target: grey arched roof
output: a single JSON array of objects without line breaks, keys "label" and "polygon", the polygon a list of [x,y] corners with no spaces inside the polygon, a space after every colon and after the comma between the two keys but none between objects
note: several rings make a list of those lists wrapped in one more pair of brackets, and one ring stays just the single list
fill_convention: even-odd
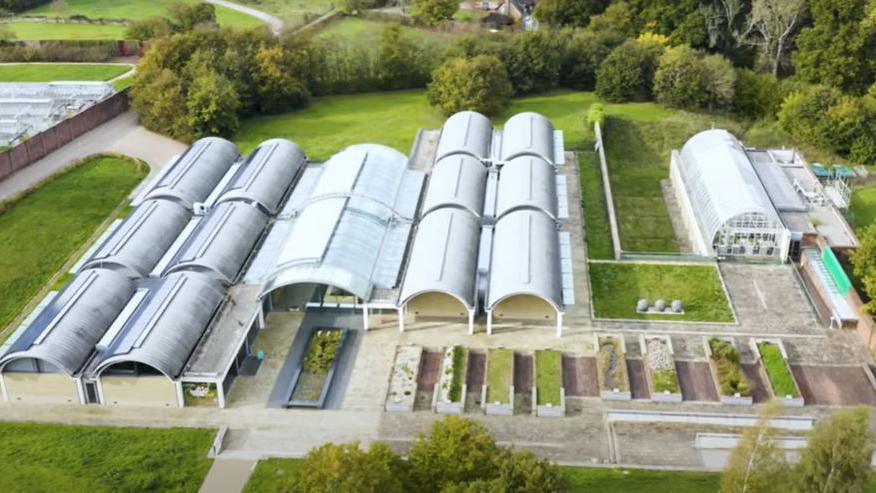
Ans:
[{"label": "grey arched roof", "polygon": [[72,376],[85,364],[96,344],[108,329],[134,293],[134,283],[122,274],[107,269],[91,269],[77,274],[65,288],[40,313],[0,361],[0,367],[13,360],[27,358],[43,360]]},{"label": "grey arched roof", "polygon": [[266,277],[262,295],[285,285],[307,283],[326,284],[343,289],[363,299],[368,299],[374,287],[392,289],[398,282],[398,273],[421,191],[424,177],[423,173],[409,169],[404,155],[385,146],[366,144],[350,147],[328,160],[309,196],[298,211],[283,220],[291,222],[288,233],[271,270]]},{"label": "grey arched roof", "polygon": [[407,267],[399,304],[405,304],[418,295],[429,292],[440,292],[453,296],[470,309],[475,308],[477,266],[480,234],[480,220],[466,210],[443,208],[435,211],[425,216],[419,223]]},{"label": "grey arched roof", "polygon": [[151,366],[172,379],[181,373],[193,349],[205,331],[225,296],[221,283],[206,276],[194,273],[177,273],[164,278],[145,288],[141,288],[125,309],[125,318],[119,320],[111,341],[106,341],[106,346],[100,353],[91,373],[95,377],[114,364],[122,362],[136,362]]},{"label": "grey arched roof", "polygon": [[562,284],[560,264],[559,238],[555,221],[540,211],[520,210],[508,214],[499,220],[495,225],[489,282],[487,308],[492,309],[500,302],[506,298],[517,295],[529,295],[538,297],[548,302],[559,312],[563,311],[562,294]]},{"label": "grey arched roof", "polygon": [[204,202],[239,156],[238,148],[232,143],[224,139],[216,137],[206,137],[197,141],[190,146],[161,178],[145,197],[147,199],[162,198],[177,201],[190,210],[195,202]]},{"label": "grey arched roof", "polygon": [[176,254],[165,271],[165,275],[183,270],[202,272],[227,284],[232,284],[235,280],[265,228],[268,217],[253,205],[242,202],[225,202],[214,207],[198,224],[195,229]]},{"label": "grey arched roof", "polygon": [[492,141],[492,123],[487,117],[479,113],[471,111],[464,111],[455,114],[448,118],[442,128],[436,150],[435,160],[437,161],[455,154],[465,154],[481,160],[489,159],[490,155],[490,149]]},{"label": "grey arched roof", "polygon": [[296,144],[284,139],[271,139],[262,143],[250,155],[242,166],[236,171],[217,202],[244,201],[258,204],[267,214],[274,215],[278,212],[281,203],[302,167],[306,165],[306,155]]},{"label": "grey arched roof", "polygon": [[507,161],[520,156],[532,156],[539,157],[551,164],[556,164],[554,153],[554,128],[550,121],[542,115],[531,112],[524,112],[512,116],[505,124],[502,131],[501,160]]},{"label": "grey arched roof", "polygon": [[191,219],[192,213],[176,202],[164,200],[146,200],[136,207],[115,231],[100,246],[83,267],[85,269],[100,267],[122,271],[131,278],[142,278],[148,275]]},{"label": "grey arched roof", "polygon": [[488,170],[476,159],[467,155],[455,155],[443,159],[435,164],[431,172],[420,215],[428,215],[431,211],[444,207],[453,207],[465,209],[479,217],[483,212],[484,200]]},{"label": "grey arched roof", "polygon": [[499,218],[513,211],[523,209],[533,209],[542,211],[552,218],[557,218],[557,206],[556,173],[554,167],[540,158],[528,156],[521,156],[513,159],[504,164],[500,170],[497,193],[497,207],[496,214]]},{"label": "grey arched roof", "polygon": [[683,147],[680,156],[680,168],[693,209],[706,245],[712,245],[716,234],[727,221],[744,214],[761,214],[768,220],[774,222],[776,227],[780,227],[780,220],[750,161],[741,143],[731,134],[725,130],[714,129],[698,133],[689,139]]}]

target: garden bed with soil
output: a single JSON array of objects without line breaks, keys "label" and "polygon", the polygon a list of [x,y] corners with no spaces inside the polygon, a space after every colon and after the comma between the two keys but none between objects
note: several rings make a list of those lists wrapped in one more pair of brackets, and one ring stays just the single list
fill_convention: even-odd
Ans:
[{"label": "garden bed with soil", "polygon": [[641,336],[640,342],[644,358],[646,378],[649,386],[652,402],[682,402],[682,397],[678,381],[678,375],[674,360],[672,344],[669,336]]},{"label": "garden bed with soil", "polygon": [[773,340],[759,339],[761,340],[752,340],[753,351],[758,357],[761,369],[766,375],[772,396],[783,405],[793,407],[802,407],[804,403],[800,390],[790,370],[787,360],[787,354],[781,341],[777,339]]},{"label": "garden bed with soil", "polygon": [[394,365],[390,376],[389,389],[385,404],[385,411],[396,411],[409,412],[413,410],[416,399],[418,374],[424,350],[419,346],[406,345],[397,347]]},{"label": "garden bed with soil", "polygon": [[468,363],[468,350],[461,346],[452,346],[445,349],[441,369],[440,379],[435,389],[433,408],[439,413],[448,414],[461,414],[464,409],[467,390],[465,382]]},{"label": "garden bed with soil", "polygon": [[324,404],[332,382],[341,351],[347,335],[347,329],[329,328],[313,330],[301,364],[293,380],[292,389],[287,400],[287,407],[307,407],[322,408]]},{"label": "garden bed with soil", "polygon": [[704,339],[704,345],[710,368],[722,404],[737,405],[753,405],[753,398],[751,394],[751,386],[741,366],[740,354],[733,340],[714,337]]},{"label": "garden bed with soil", "polygon": [[539,350],[535,352],[533,368],[535,385],[533,387],[533,411],[536,416],[561,417],[565,415],[565,391],[563,384],[562,352],[553,350]]},{"label": "garden bed with soil", "polygon": [[631,400],[630,384],[625,355],[625,345],[622,338],[614,336],[596,336],[598,378],[601,398],[608,400]]},{"label": "garden bed with soil", "polygon": [[513,415],[514,401],[514,387],[513,383],[514,373],[514,351],[507,349],[490,349],[487,354],[487,367],[486,382],[483,389],[483,398],[484,408],[487,414],[496,415]]}]

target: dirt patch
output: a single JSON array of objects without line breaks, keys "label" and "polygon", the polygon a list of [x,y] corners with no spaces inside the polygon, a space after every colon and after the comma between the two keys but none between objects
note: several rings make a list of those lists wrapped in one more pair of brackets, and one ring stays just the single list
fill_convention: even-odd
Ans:
[{"label": "dirt patch", "polygon": [[418,376],[418,390],[431,393],[438,381],[441,364],[443,357],[442,353],[437,351],[424,351],[421,360]]},{"label": "dirt patch", "polygon": [[650,393],[645,375],[644,362],[640,359],[627,359],[627,365],[630,382],[630,387],[633,400],[634,399],[650,399]]},{"label": "dirt patch", "polygon": [[570,397],[599,397],[600,394],[597,380],[597,368],[596,359],[592,357],[580,357],[562,356],[563,382],[566,395]]},{"label": "dirt patch", "polygon": [[515,353],[514,358],[514,387],[515,393],[530,393],[533,385],[533,356]]},{"label": "dirt patch", "polygon": [[469,352],[468,362],[467,377],[466,382],[469,393],[476,392],[481,392],[481,389],[484,384],[486,358],[486,354],[484,353]]},{"label": "dirt patch", "polygon": [[680,361],[676,361],[676,367],[678,374],[678,379],[684,401],[718,401],[719,397],[713,381],[710,368],[708,362]]},{"label": "dirt patch", "polygon": [[791,370],[803,395],[805,403],[811,405],[865,405],[876,406],[876,392],[867,377],[864,368],[859,366],[835,366],[837,367],[791,365]]},{"label": "dirt patch", "polygon": [[767,387],[767,382],[764,381],[761,375],[758,364],[741,364],[742,369],[749,383],[751,396],[755,404],[765,402],[770,399],[770,393]]}]

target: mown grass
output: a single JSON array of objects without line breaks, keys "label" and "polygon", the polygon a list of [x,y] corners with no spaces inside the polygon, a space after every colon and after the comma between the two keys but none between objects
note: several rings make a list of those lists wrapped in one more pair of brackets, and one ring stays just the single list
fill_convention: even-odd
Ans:
[{"label": "mown grass", "polygon": [[587,151],[580,151],[578,155],[583,210],[584,216],[585,236],[588,252],[588,257],[594,259],[613,259],[613,249],[606,203],[598,157],[597,152]]},{"label": "mown grass", "polygon": [[206,457],[216,431],[205,429],[179,428],[157,429],[2,423],[0,427],[0,491],[9,492],[51,491],[78,492],[160,491],[197,492],[213,461]]},{"label": "mown grass", "polygon": [[16,202],[0,203],[0,328],[7,326],[27,303],[83,244],[95,230],[145,176],[148,170],[130,161],[111,157],[97,157],[50,180]]},{"label": "mown grass", "polygon": [[114,24],[89,24],[57,23],[11,22],[6,25],[17,40],[120,40],[125,39],[125,32],[126,26]]},{"label": "mown grass", "polygon": [[859,233],[865,228],[876,222],[876,186],[860,187],[853,191],[850,209],[853,226]]},{"label": "mown grass", "polygon": [[513,383],[514,354],[512,350],[508,349],[491,349],[488,351],[487,374],[487,394],[486,399],[487,403],[492,403],[509,404],[509,391],[510,387]]},{"label": "mown grass", "polygon": [[461,346],[453,346],[452,351],[452,363],[450,388],[448,392],[448,397],[451,402],[460,402],[462,398],[462,390],[466,373],[468,360],[468,350]]},{"label": "mown grass", "polygon": [[299,459],[266,459],[258,462],[244,489],[244,493],[284,493],[290,490],[295,481],[295,476],[301,468],[302,461]]},{"label": "mown grass", "polygon": [[561,472],[569,480],[572,492],[629,493],[713,493],[719,490],[720,474],[716,473],[685,472],[675,471],[657,471],[626,469],[614,469],[571,467],[562,467]]},{"label": "mown grass", "polygon": [[537,402],[539,406],[550,404],[558,407],[561,403],[561,389],[563,385],[562,377],[562,353],[558,351],[548,350],[537,350],[535,354]]},{"label": "mown grass", "polygon": [[[594,315],[598,318],[649,319],[680,320],[712,322],[733,322],[733,316],[716,268],[711,265],[687,265],[608,263],[590,263],[589,268],[594,309]],[[668,302],[677,299],[683,301],[685,314],[681,315],[640,314],[636,310],[636,302],[643,297],[653,303],[660,298]]]},{"label": "mown grass", "polygon": [[780,399],[790,395],[795,398],[799,396],[793,377],[788,366],[781,353],[780,349],[777,345],[764,342],[759,342],[757,346],[760,353],[762,362],[776,397]]},{"label": "mown grass", "polygon": [[[322,39],[328,38],[364,44],[376,45],[379,41],[383,30],[394,23],[353,17],[345,17],[332,22],[317,32],[314,37]],[[402,25],[402,32],[415,39],[433,41],[441,43],[448,41],[455,36],[451,33]]]},{"label": "mown grass", "polygon": [[63,81],[105,81],[116,77],[129,71],[130,67],[126,65],[100,64],[29,63],[22,63],[18,64],[0,65],[0,82],[40,82]]},{"label": "mown grass", "polygon": [[[85,16],[91,19],[97,19],[138,20],[154,16],[165,15],[167,7],[174,3],[194,3],[198,0],[58,0],[27,11],[25,15],[55,17],[68,17],[76,15]],[[259,26],[263,23],[257,18],[224,7],[215,6],[217,19],[219,25],[246,28]]]}]

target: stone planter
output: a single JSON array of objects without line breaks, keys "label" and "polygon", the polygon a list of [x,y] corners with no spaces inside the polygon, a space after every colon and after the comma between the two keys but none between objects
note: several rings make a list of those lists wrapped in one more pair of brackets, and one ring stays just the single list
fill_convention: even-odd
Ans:
[{"label": "stone planter", "polygon": [[[600,396],[603,400],[616,401],[628,401],[632,399],[632,395],[630,390],[629,377],[626,369],[625,342],[623,336],[610,334],[594,334],[594,346],[597,351],[597,367],[598,373],[597,377],[600,390]],[[600,343],[600,339],[613,339],[617,341],[617,363],[625,366],[620,374],[623,381],[617,385],[609,386],[606,380],[606,373],[608,369],[603,367],[600,363],[599,353],[601,349]]]},{"label": "stone planter", "polygon": [[500,393],[495,397],[499,398],[502,394],[504,385],[507,384],[508,399],[506,404],[498,400],[491,402],[487,399],[490,391],[489,385],[491,378],[491,372],[497,368],[506,368],[499,363],[493,363],[500,360],[499,357],[500,352],[505,355],[509,354],[509,350],[500,348],[488,350],[487,354],[486,369],[484,383],[482,391],[482,403],[485,413],[489,415],[513,415],[514,407],[514,355],[511,351],[509,362],[510,368],[507,368],[507,379],[502,386],[491,390]]},{"label": "stone planter", "polygon": [[564,417],[566,405],[565,394],[565,390],[561,385],[560,390],[560,401],[559,405],[553,405],[550,403],[543,405],[538,405],[538,391],[537,384],[538,380],[537,375],[537,358],[534,353],[532,367],[533,372],[532,379],[533,383],[531,400],[532,402],[532,414],[538,417]]},{"label": "stone planter", "polygon": [[[742,396],[741,394],[725,395],[721,394],[721,383],[718,377],[717,366],[712,357],[711,347],[708,341],[713,337],[704,336],[703,341],[706,356],[710,369],[711,376],[721,403],[727,405],[753,405],[753,400],[752,396]],[[716,337],[729,343],[735,348],[736,346],[735,342],[732,338]],[[743,372],[743,378],[746,378]]]},{"label": "stone planter", "polygon": [[482,389],[482,395],[483,409],[487,415],[509,416],[513,415],[514,403],[514,387],[512,384],[509,388],[509,401],[507,404],[497,403],[499,402],[489,403],[486,401],[487,397],[487,385],[485,384]]},{"label": "stone planter", "polygon": [[389,387],[384,410],[391,412],[412,412],[416,398],[417,381],[423,350],[418,346],[399,346],[396,351],[395,362],[390,377]]},{"label": "stone planter", "polygon": [[[766,386],[771,397],[783,406],[790,407],[803,407],[805,403],[795,378],[788,363],[788,358],[786,350],[780,339],[762,338],[757,339],[750,339],[750,343],[752,351],[756,358],[761,377],[768,385]],[[794,385],[797,397],[791,395],[781,396],[777,395],[770,379],[757,344],[763,342],[773,344],[777,346],[782,356],[786,368],[790,376],[791,381]]]},{"label": "stone planter", "polygon": [[452,346],[445,349],[439,381],[435,387],[433,398],[433,409],[437,412],[443,414],[460,414],[464,411],[467,393],[467,387],[466,383],[468,360],[468,353],[466,349],[462,348],[465,352],[465,356],[462,361],[461,376],[461,391],[459,401],[451,400],[450,395],[454,370],[453,365],[453,350],[458,346]]},{"label": "stone planter", "polygon": [[[640,345],[642,351],[646,382],[650,391],[652,402],[667,403],[677,403],[682,402],[682,396],[678,382],[678,376],[674,361],[672,344],[669,336],[648,336],[640,335]],[[667,391],[658,392],[654,385],[653,376],[654,368],[651,367],[655,360],[661,360],[659,364],[660,371],[672,372],[675,376],[676,386],[678,388],[675,392]],[[664,346],[662,350],[665,354],[658,355],[653,352],[649,353],[648,340],[657,340],[663,343]]]}]

